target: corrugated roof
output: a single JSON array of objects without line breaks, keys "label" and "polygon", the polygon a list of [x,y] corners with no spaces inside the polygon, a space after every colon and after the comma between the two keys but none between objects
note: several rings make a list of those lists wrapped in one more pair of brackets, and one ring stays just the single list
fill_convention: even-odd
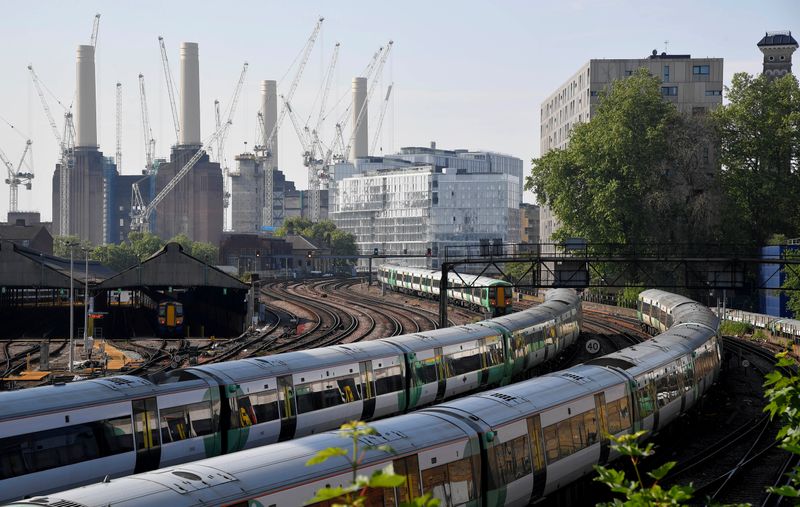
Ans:
[{"label": "corrugated roof", "polygon": [[32,240],[40,233],[42,229],[46,229],[46,227],[42,225],[29,225],[23,226],[12,224],[0,224],[0,239],[7,240]]}]

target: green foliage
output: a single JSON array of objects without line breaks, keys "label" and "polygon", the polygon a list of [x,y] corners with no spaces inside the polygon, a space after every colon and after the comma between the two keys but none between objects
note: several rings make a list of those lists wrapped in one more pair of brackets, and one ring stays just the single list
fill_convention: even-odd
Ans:
[{"label": "green foliage", "polygon": [[630,308],[636,308],[639,294],[646,289],[640,285],[634,286],[627,286],[617,293],[617,305],[620,306]]},{"label": "green foliage", "polygon": [[78,236],[72,235],[66,236],[55,236],[53,239],[53,254],[60,257],[69,258],[70,256],[70,245],[73,245],[73,258],[83,258],[83,254],[79,253],[81,249],[87,250],[92,250],[92,245],[90,242],[81,240]]},{"label": "green foliage", "polygon": [[[345,256],[358,254],[355,238],[352,234],[337,229],[334,223],[329,220],[325,220],[315,223],[303,217],[290,217],[285,220],[283,225],[275,231],[275,236],[280,237],[284,237],[287,235],[300,235],[306,237],[319,247],[326,247],[331,249],[331,254]],[[335,265],[344,265],[347,263],[342,260],[337,260]]]},{"label": "green foliage", "polygon": [[764,330],[760,329],[756,329],[753,334],[751,338],[754,340],[758,341],[762,341],[762,342],[767,340],[767,335]]},{"label": "green foliage", "polygon": [[[331,501],[333,506],[364,507],[369,490],[385,488],[395,488],[404,484],[406,480],[404,476],[395,474],[391,464],[383,469],[374,471],[370,477],[358,475],[358,471],[368,451],[382,451],[388,453],[393,453],[392,449],[385,445],[376,446],[372,445],[364,445],[361,441],[362,437],[376,434],[375,430],[361,421],[353,421],[342,425],[338,434],[343,438],[351,441],[351,451],[341,448],[329,448],[319,451],[305,465],[311,466],[323,463],[332,458],[341,458],[347,461],[352,471],[352,483],[346,487],[322,488],[305,504],[310,504],[326,501]],[[439,503],[438,499],[434,499],[428,494],[420,498],[416,499],[409,503],[403,503],[400,507],[437,507]]]},{"label": "green foliage", "polygon": [[800,193],[800,149],[800,88],[797,80],[791,73],[774,80],[762,75],[754,76],[745,73],[736,73],[726,93],[729,103],[715,110],[712,114],[720,141],[719,157],[723,167],[722,182],[725,195],[726,238],[763,244],[775,233],[792,237],[800,236],[800,211],[796,198]]},{"label": "green foliage", "polygon": [[[786,278],[782,287],[788,297],[787,307],[791,310],[795,318],[800,318],[800,265],[794,265],[796,266],[784,268]],[[787,258],[794,260],[800,259],[800,251],[787,251]]]},{"label": "green foliage", "polygon": [[[774,370],[766,374],[764,383],[765,393],[768,403],[764,409],[773,418],[780,417],[784,424],[776,436],[782,449],[800,456],[800,378],[797,374],[797,363],[788,356],[787,352],[783,352],[776,355],[778,361]],[[800,466],[795,466],[789,474],[789,484],[775,488],[768,488],[771,492],[781,496],[796,498],[800,497]],[[781,369],[787,368],[796,373],[787,376]]]},{"label": "green foliage", "polygon": [[723,321],[720,326],[720,333],[724,336],[731,336],[742,337],[753,332],[753,328],[750,324],[743,322]]},{"label": "green foliage", "polygon": [[706,208],[710,205],[707,193],[689,191],[693,187],[714,187],[710,182],[690,181],[710,172],[697,170],[705,162],[698,155],[707,145],[712,131],[702,120],[681,116],[673,105],[662,99],[660,79],[641,69],[631,77],[614,82],[609,91],[602,96],[596,113],[590,122],[575,124],[567,149],[553,150],[533,162],[531,174],[526,180],[525,188],[536,193],[540,203],[551,207],[563,224],[553,236],[558,242],[570,237],[582,237],[591,242],[631,244],[657,240],[688,241],[703,239],[713,230]]},{"label": "green foliage", "polygon": [[605,506],[624,506],[633,507],[683,505],[687,504],[692,498],[695,489],[690,485],[686,486],[675,485],[668,489],[664,489],[658,484],[676,464],[676,462],[668,462],[646,474],[654,481],[648,486],[644,484],[640,473],[639,464],[642,459],[654,455],[653,444],[649,443],[643,448],[638,445],[639,438],[646,434],[646,430],[631,434],[623,435],[619,437],[609,436],[614,443],[610,446],[624,456],[628,456],[633,466],[636,476],[635,480],[629,480],[624,472],[601,466],[594,466],[599,476],[593,480],[606,484],[613,492],[624,496],[624,500],[617,498],[611,503],[597,504]]}]

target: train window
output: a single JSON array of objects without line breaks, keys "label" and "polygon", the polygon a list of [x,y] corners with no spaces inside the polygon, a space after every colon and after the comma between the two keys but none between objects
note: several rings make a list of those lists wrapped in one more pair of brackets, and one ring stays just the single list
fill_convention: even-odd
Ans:
[{"label": "train window", "polygon": [[356,377],[352,376],[304,384],[296,386],[296,390],[298,409],[298,413],[304,413],[331,407],[354,401],[360,399],[360,394],[356,387]]},{"label": "train window", "polygon": [[544,428],[545,448],[548,464],[572,454],[597,442],[598,438],[598,430],[595,409],[585,412]]},{"label": "train window", "polygon": [[187,406],[189,418],[189,422],[193,430],[195,436],[202,436],[214,433],[215,431],[214,416],[210,402],[206,401],[202,402],[194,403]]},{"label": "train window", "polygon": [[414,275],[413,278],[413,284],[419,285],[420,283],[420,277],[418,275]]},{"label": "train window", "polygon": [[630,416],[627,397],[624,397],[606,404],[606,409],[608,421],[608,432],[613,435],[631,427]]},{"label": "train window", "polygon": [[472,465],[470,458],[464,458],[459,460],[452,462],[447,465],[447,469],[450,486],[450,498],[452,505],[462,505],[477,497],[475,483],[473,480]]},{"label": "train window", "polygon": [[459,376],[468,373],[480,370],[482,367],[480,352],[480,348],[472,348],[474,349],[461,350],[446,356],[446,360],[448,364],[448,370],[451,376]]},{"label": "train window", "polygon": [[189,418],[188,410],[188,406],[179,406],[175,407],[165,408],[160,409],[161,421],[162,442],[166,443],[173,442],[195,437],[197,436],[193,431],[188,422]]},{"label": "train window", "polygon": [[430,358],[414,362],[414,371],[416,382],[419,384],[425,384],[435,382],[437,381],[437,367],[435,358]]},{"label": "train window", "polygon": [[374,371],[376,395],[380,395],[393,392],[400,391],[404,388],[403,382],[402,369],[399,364],[391,367],[380,369]]},{"label": "train window", "polygon": [[433,497],[441,500],[444,505],[453,505],[448,501],[449,495],[449,487],[447,473],[447,464],[431,468],[422,471],[422,484],[424,493],[431,493]]},{"label": "train window", "polygon": [[262,423],[278,419],[279,417],[276,391],[272,390],[268,391],[263,391],[256,393],[250,395],[250,402],[252,405],[255,415],[256,423]]},{"label": "train window", "polygon": [[544,429],[545,452],[548,463],[552,463],[558,460],[559,458],[558,433],[556,425],[552,425],[545,428]]},{"label": "train window", "polygon": [[637,391],[637,397],[639,413],[638,414],[639,419],[643,419],[653,413],[654,409],[654,387],[651,382],[647,382],[644,386],[640,387]]},{"label": "train window", "polygon": [[99,458],[132,451],[133,447],[132,429],[130,415],[118,418],[98,421],[15,436],[0,440],[0,480]]},{"label": "train window", "polygon": [[493,482],[490,486],[491,489],[497,489],[503,486],[521,478],[531,473],[531,462],[527,435],[523,435],[512,440],[495,445],[491,450],[491,454],[492,472],[491,477]]}]

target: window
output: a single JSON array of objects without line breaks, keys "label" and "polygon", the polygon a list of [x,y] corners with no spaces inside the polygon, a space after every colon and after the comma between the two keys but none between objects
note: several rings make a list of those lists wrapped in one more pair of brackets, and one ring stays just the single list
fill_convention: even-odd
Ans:
[{"label": "window", "polygon": [[545,451],[548,463],[552,463],[598,442],[598,431],[596,414],[594,409],[575,415],[570,418],[544,428]]},{"label": "window", "polygon": [[447,359],[449,370],[453,376],[458,376],[475,371],[480,370],[482,366],[481,364],[480,349],[476,348],[473,348],[452,353],[447,356]]},{"label": "window", "polygon": [[593,90],[591,91],[590,92],[590,96],[597,96],[598,94],[598,92]]},{"label": "window", "polygon": [[661,87],[662,96],[677,96],[678,94],[678,87],[676,86],[664,86],[666,87]]},{"label": "window", "polygon": [[423,359],[415,362],[415,377],[418,384],[425,384],[435,382],[437,381],[436,366],[436,362],[435,358]]},{"label": "window", "polygon": [[708,65],[694,65],[692,71],[693,75],[709,75],[710,73],[710,66]]},{"label": "window", "polygon": [[629,76],[633,75],[633,71],[631,70],[625,70],[624,73],[625,76]]},{"label": "window", "polygon": [[476,497],[476,485],[473,479],[472,470],[472,463],[469,457],[422,471],[422,484],[424,493],[432,492],[433,497],[441,500],[443,506],[463,505]]},{"label": "window", "polygon": [[665,83],[669,83],[670,81],[670,70],[669,65],[664,65],[663,68],[663,82]]},{"label": "window", "polygon": [[117,454],[134,451],[131,420],[129,415],[118,418],[91,422],[15,436],[0,440],[0,480]]},{"label": "window", "polygon": [[396,365],[391,367],[380,369],[374,371],[376,395],[380,395],[393,392],[399,391],[403,389],[403,381],[402,368],[398,365]]},{"label": "window", "polygon": [[608,421],[608,430],[610,434],[616,434],[630,427],[630,414],[628,406],[628,399],[624,397],[606,404],[606,409]]},{"label": "window", "polygon": [[298,413],[304,413],[331,407],[346,403],[349,403],[360,399],[360,393],[356,387],[356,377],[354,376],[308,383],[296,386],[295,392],[297,397]]},{"label": "window", "polygon": [[722,91],[720,90],[706,90],[705,92],[705,96],[720,96],[722,95]]},{"label": "window", "polygon": [[405,458],[394,460],[393,465],[395,473],[406,476],[407,482],[397,488],[398,495],[397,495],[399,502],[406,502],[421,495],[420,484],[420,479],[418,459],[417,455],[413,455]]},{"label": "window", "polygon": [[490,451],[491,455],[490,462],[492,464],[491,471],[491,480],[490,489],[497,489],[503,486],[521,478],[531,473],[531,461],[527,435],[523,435],[512,440],[495,445]]}]

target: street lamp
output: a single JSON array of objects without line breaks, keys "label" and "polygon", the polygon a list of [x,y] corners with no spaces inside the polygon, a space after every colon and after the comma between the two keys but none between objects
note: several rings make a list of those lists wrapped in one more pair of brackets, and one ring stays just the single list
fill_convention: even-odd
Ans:
[{"label": "street lamp", "polygon": [[84,331],[83,335],[84,343],[84,352],[87,357],[91,355],[91,349],[88,349],[89,346],[88,341],[88,256],[89,252],[88,248],[82,248],[85,255],[85,267],[84,290]]},{"label": "street lamp", "polygon": [[69,300],[69,356],[68,354],[69,360],[68,371],[73,373],[74,351],[74,314],[73,284],[74,280],[73,275],[73,248],[77,243],[68,242],[65,246],[69,247],[70,255],[70,277]]}]

